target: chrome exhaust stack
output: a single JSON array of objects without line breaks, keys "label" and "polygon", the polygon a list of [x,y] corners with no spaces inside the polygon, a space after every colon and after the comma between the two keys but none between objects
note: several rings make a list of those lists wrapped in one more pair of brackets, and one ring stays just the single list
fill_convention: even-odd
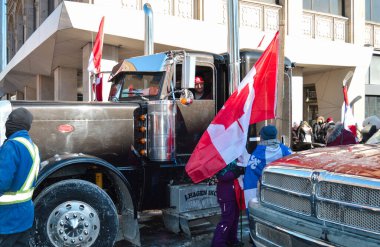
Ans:
[{"label": "chrome exhaust stack", "polygon": [[240,51],[239,42],[239,35],[238,8],[239,8],[238,4],[238,0],[227,0],[228,4],[228,42],[229,64],[229,94],[231,95],[237,88],[240,81],[240,58],[239,49]]},{"label": "chrome exhaust stack", "polygon": [[145,25],[144,44],[144,55],[152,55],[154,52],[153,30],[153,12],[150,4],[149,3],[145,3],[143,7],[145,15]]}]

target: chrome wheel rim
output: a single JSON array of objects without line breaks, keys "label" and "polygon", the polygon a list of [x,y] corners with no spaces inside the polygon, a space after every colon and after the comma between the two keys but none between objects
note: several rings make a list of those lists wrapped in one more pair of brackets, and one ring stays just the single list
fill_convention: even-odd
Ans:
[{"label": "chrome wheel rim", "polygon": [[88,204],[80,201],[67,201],[57,206],[50,214],[47,223],[47,233],[50,240],[56,247],[66,246],[79,247],[89,247],[94,243],[99,234],[100,226],[100,222],[98,214],[95,209]]}]

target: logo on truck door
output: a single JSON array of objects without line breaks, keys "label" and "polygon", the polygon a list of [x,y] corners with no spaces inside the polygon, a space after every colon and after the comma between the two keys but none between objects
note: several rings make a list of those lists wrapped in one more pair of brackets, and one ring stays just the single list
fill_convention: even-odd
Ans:
[{"label": "logo on truck door", "polygon": [[62,124],[64,125],[59,125],[57,128],[58,131],[62,133],[70,133],[74,131],[74,127],[72,125],[68,124]]}]

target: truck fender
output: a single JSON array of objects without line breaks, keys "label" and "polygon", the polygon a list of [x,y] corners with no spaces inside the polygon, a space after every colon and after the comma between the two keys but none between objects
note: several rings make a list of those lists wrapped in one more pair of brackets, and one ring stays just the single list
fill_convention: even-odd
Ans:
[{"label": "truck fender", "polygon": [[[69,176],[71,171],[76,172],[80,164],[82,168],[90,167],[98,167],[105,173],[112,178],[112,179],[116,184],[115,189],[119,195],[114,201],[116,207],[119,214],[119,224],[120,228],[117,240],[125,239],[139,246],[141,246],[139,230],[137,219],[137,200],[136,200],[130,184],[123,174],[114,166],[108,162],[104,160],[94,156],[83,154],[67,154],[63,155],[57,155],[40,163],[41,167],[36,184],[34,199],[47,185],[51,185],[48,178],[64,176],[58,174],[66,174],[68,170]],[[130,206],[133,206],[133,218],[132,214]],[[54,179],[56,183],[58,179]],[[72,169],[75,165],[75,169]]]}]

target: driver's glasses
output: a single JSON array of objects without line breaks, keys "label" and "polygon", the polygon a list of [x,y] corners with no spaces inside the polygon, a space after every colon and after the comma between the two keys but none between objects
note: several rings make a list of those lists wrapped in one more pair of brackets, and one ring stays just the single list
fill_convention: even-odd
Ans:
[{"label": "driver's glasses", "polygon": [[204,86],[204,84],[202,83],[197,83],[199,84],[195,84],[195,88],[203,88]]}]

